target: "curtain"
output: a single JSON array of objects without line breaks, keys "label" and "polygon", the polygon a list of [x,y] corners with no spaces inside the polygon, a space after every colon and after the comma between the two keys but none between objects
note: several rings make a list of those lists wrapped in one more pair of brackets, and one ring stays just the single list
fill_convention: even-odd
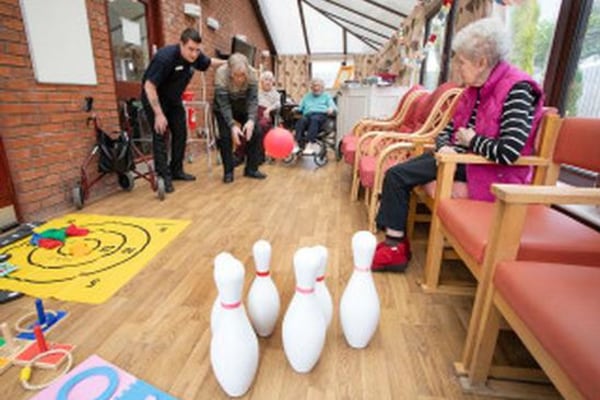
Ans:
[{"label": "curtain", "polygon": [[276,62],[276,71],[277,87],[286,90],[288,96],[292,98],[295,102],[299,102],[309,89],[309,67],[308,57],[304,55],[295,55],[291,56],[278,56]]},{"label": "curtain", "polygon": [[372,75],[376,72],[375,68],[377,60],[377,54],[364,54],[362,55],[355,55],[354,57],[355,75],[355,79],[360,81]]}]

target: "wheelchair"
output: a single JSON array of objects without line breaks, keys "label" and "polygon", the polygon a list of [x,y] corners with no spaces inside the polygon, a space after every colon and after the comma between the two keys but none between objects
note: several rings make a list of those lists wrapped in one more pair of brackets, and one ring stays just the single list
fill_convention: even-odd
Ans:
[{"label": "wheelchair", "polygon": [[[315,144],[317,144],[318,150],[313,153],[305,154],[303,149],[298,148],[287,157],[283,159],[283,164],[290,164],[304,157],[312,157],[315,164],[319,167],[325,166],[328,162],[328,150],[330,149],[336,152],[336,116],[335,114],[328,117],[322,128],[316,137]],[[298,119],[299,115],[294,115],[290,121],[290,116],[285,117],[285,110],[282,111],[284,121],[284,126],[291,130],[295,127],[295,121]]]}]

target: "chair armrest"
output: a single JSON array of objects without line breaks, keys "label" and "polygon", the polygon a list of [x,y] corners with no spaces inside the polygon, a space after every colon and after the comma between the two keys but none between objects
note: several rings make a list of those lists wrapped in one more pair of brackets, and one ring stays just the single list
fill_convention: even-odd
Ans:
[{"label": "chair armrest", "polygon": [[569,187],[547,186],[540,186],[509,184],[492,184],[492,191],[498,200],[508,203],[515,204],[519,203],[524,204],[591,204],[600,205],[600,188],[583,188]]},{"label": "chair armrest", "polygon": [[[468,164],[497,164],[482,156],[470,153],[436,153],[435,157],[439,163]],[[516,166],[546,166],[550,164],[550,160],[537,156],[521,156],[511,165]]]}]

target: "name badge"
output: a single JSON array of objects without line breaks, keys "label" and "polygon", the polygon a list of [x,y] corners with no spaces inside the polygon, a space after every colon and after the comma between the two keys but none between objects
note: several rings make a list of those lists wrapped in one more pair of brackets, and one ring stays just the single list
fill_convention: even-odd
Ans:
[{"label": "name badge", "polygon": [[183,70],[184,66],[182,65],[177,66],[175,67],[175,71],[179,71]]}]

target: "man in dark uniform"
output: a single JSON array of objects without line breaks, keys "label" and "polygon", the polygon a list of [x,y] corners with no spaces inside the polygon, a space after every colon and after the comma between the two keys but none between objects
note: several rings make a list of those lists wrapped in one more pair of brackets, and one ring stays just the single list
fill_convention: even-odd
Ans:
[{"label": "man in dark uniform", "polygon": [[[145,72],[142,81],[142,102],[149,124],[153,129],[153,143],[154,163],[157,174],[165,180],[165,191],[169,193],[174,191],[172,180],[192,181],[196,179],[193,175],[188,174],[183,171],[183,163],[187,138],[186,116],[182,101],[182,95],[193,75],[195,69],[202,71],[208,70],[212,63],[221,64],[223,61],[213,59],[203,54],[200,47],[201,37],[195,29],[189,28],[182,31],[179,44],[165,46],[156,52]],[[171,135],[171,160],[168,166],[167,148],[164,134],[169,128]]]}]

